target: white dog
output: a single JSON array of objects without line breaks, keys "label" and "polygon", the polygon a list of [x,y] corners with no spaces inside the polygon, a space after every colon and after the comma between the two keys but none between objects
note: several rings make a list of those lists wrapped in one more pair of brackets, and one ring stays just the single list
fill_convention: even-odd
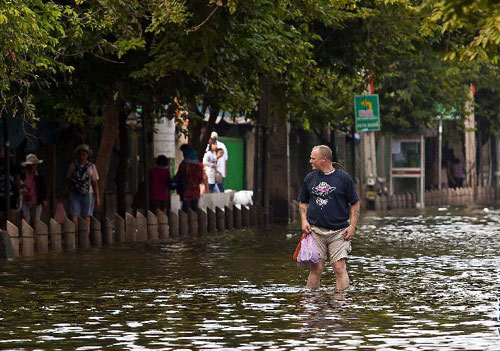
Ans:
[{"label": "white dog", "polygon": [[252,196],[253,198],[253,191],[249,190],[242,190],[234,193],[234,197],[233,200],[234,204],[237,204],[246,206],[253,205]]}]

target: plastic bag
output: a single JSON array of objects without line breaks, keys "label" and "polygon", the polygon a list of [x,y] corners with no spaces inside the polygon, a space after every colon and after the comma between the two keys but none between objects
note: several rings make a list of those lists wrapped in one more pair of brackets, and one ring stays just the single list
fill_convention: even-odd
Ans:
[{"label": "plastic bag", "polygon": [[57,202],[56,208],[54,216],[54,220],[60,224],[64,224],[66,217],[66,213],[62,201],[58,201],[60,202]]},{"label": "plastic bag", "polygon": [[296,247],[296,248],[292,257],[292,259],[296,261],[300,251],[301,247],[302,240],[308,235],[304,234],[303,234]]},{"label": "plastic bag", "polygon": [[315,264],[319,262],[319,254],[316,242],[313,236],[309,234],[301,240],[300,246],[300,250],[297,256],[297,266],[309,266]]}]

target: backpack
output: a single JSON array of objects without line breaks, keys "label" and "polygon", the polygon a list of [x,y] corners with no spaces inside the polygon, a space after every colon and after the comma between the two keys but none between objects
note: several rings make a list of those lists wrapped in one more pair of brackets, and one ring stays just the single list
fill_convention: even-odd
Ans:
[{"label": "backpack", "polygon": [[72,191],[82,195],[90,193],[90,176],[87,170],[92,166],[92,162],[88,162],[83,166],[78,165],[80,164],[74,163],[75,168],[70,178]]}]

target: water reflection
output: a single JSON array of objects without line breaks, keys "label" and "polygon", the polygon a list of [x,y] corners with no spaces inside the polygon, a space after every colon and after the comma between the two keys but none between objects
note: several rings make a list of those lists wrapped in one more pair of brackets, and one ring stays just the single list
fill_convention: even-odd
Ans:
[{"label": "water reflection", "polygon": [[423,212],[408,211],[387,217],[373,212],[364,216],[348,265],[353,284],[346,293],[335,292],[333,272],[329,266],[323,277],[321,290],[311,291],[304,288],[308,270],[294,266],[290,256],[300,236],[295,228],[274,227],[266,232],[246,230],[203,238],[190,238],[159,244],[125,246],[39,257],[0,265],[0,349],[72,349],[87,350],[107,348],[117,349],[292,350],[336,349],[425,350],[500,350],[500,340],[497,333],[498,296],[500,289],[500,243],[499,210],[469,210],[448,208]]}]

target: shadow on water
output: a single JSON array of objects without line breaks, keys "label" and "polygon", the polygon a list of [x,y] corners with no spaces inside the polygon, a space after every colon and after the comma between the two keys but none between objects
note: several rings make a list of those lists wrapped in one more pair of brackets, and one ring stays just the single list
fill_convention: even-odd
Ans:
[{"label": "shadow on water", "polygon": [[296,267],[291,255],[300,236],[297,225],[271,227],[265,231],[244,230],[198,238],[175,239],[163,244],[141,244],[43,256],[0,264],[0,349],[149,349],[264,350],[363,349],[398,350],[500,350],[497,297],[500,293],[500,210],[445,208],[437,210],[410,211],[387,214],[368,212],[364,214],[348,266],[353,285],[345,294],[333,291],[334,279],[330,266],[322,279],[322,289],[309,291],[304,288],[308,270]]}]

